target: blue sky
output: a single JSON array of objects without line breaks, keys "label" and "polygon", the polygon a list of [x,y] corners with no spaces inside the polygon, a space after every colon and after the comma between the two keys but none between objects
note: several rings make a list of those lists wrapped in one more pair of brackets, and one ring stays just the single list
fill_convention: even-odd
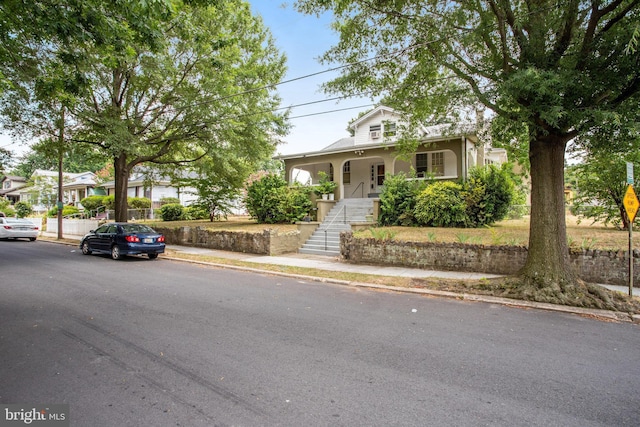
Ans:
[{"label": "blue sky", "polygon": [[[312,15],[306,15],[296,12],[289,1],[285,6],[281,1],[263,0],[249,0],[253,13],[262,16],[264,23],[270,30],[280,51],[286,54],[288,71],[284,81],[329,69],[341,64],[322,65],[317,61],[321,55],[337,42],[338,37],[330,28],[332,18],[330,14],[326,14],[319,18]],[[291,154],[319,150],[341,138],[349,136],[346,130],[348,123],[362,111],[366,111],[372,107],[368,106],[362,108],[292,119],[292,128],[289,135],[284,138],[285,144],[279,146],[277,150],[280,154]],[[277,86],[284,106],[291,106],[336,97],[336,95],[325,95],[320,89],[320,84],[339,75],[336,71]],[[332,101],[291,109],[291,117],[306,115],[373,104],[370,99],[346,99],[348,100]]]},{"label": "blue sky", "polygon": [[[254,15],[260,15],[272,34],[280,51],[286,54],[288,71],[284,81],[327,70],[340,64],[321,65],[317,59],[338,40],[338,36],[329,28],[332,18],[330,14],[326,14],[319,18],[312,15],[306,15],[296,12],[292,5],[293,1],[286,3],[276,0],[249,0]],[[330,101],[292,109],[291,117],[307,115],[361,106],[365,107],[343,111],[291,119],[291,132],[284,138],[285,142],[277,147],[277,154],[292,154],[319,150],[348,135],[346,130],[348,123],[362,111],[367,111],[372,103],[370,99],[348,99],[337,101]],[[284,107],[324,100],[335,96],[325,95],[320,89],[321,84],[337,76],[339,72],[331,72],[277,86]],[[13,142],[8,136],[0,135],[0,146],[18,153],[26,151],[27,147],[18,142]]]}]

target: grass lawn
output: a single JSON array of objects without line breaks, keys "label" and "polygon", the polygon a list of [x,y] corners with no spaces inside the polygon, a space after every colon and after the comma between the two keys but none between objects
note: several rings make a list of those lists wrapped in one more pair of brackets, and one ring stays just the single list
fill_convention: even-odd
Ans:
[{"label": "grass lawn", "polygon": [[[425,241],[450,243],[452,242],[472,244],[528,246],[529,232],[529,223],[528,218],[516,220],[504,220],[489,227],[477,228],[441,228],[385,227],[383,231],[364,231],[356,235],[363,237],[376,237],[375,234],[386,234],[389,239],[403,241]],[[570,247],[576,249],[623,250],[628,250],[628,231],[593,223],[589,220],[580,220],[573,216],[567,216],[567,239]],[[640,249],[640,238],[634,238],[634,249]]]}]

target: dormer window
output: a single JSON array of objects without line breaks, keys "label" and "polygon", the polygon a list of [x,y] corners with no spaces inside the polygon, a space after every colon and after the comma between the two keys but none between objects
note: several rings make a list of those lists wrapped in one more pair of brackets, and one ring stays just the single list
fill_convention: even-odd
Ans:
[{"label": "dormer window", "polygon": [[382,136],[381,133],[381,125],[379,124],[377,125],[373,125],[369,126],[369,135],[370,139],[378,139]]}]

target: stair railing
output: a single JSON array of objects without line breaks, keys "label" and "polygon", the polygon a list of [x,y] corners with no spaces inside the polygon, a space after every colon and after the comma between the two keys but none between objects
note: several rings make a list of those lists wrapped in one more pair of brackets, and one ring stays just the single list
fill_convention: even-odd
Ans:
[{"label": "stair railing", "polygon": [[324,227],[325,247],[325,251],[329,250],[328,249],[328,242],[327,231],[339,216],[342,211],[343,213],[343,223],[347,224],[346,223],[346,205],[342,204],[340,208],[336,214],[328,224]]}]

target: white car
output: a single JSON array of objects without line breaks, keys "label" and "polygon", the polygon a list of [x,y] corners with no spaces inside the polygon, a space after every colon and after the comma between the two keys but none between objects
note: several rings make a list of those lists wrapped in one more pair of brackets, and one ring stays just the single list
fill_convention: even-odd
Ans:
[{"label": "white car", "polygon": [[25,219],[0,217],[0,239],[10,239],[25,238],[35,242],[39,233],[39,229],[32,222]]}]

